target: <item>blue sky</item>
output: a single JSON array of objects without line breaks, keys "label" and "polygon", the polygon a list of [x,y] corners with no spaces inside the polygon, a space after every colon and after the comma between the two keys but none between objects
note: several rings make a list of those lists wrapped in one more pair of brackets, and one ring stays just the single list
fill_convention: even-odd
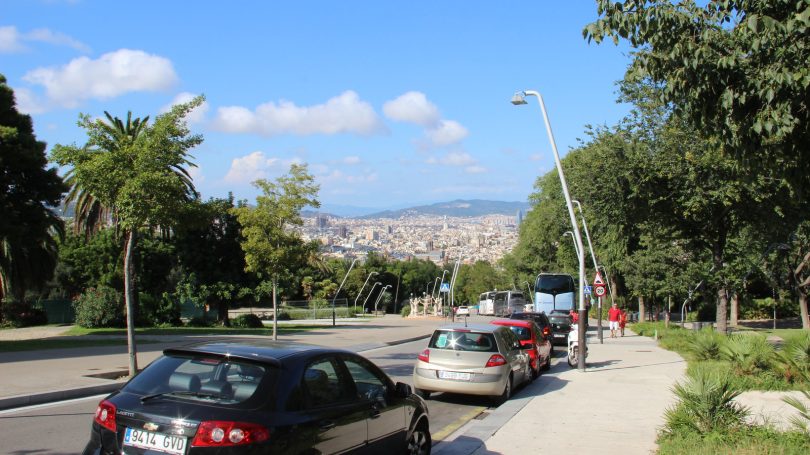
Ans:
[{"label": "blue sky", "polygon": [[198,168],[193,171],[196,187],[203,197],[225,197],[230,190],[238,199],[254,200],[257,191],[249,183],[258,178],[274,179],[288,170],[290,162],[305,162],[321,187],[319,197],[324,207],[350,206],[383,209],[461,199],[526,201],[537,177],[553,169],[553,158],[538,104],[530,97],[528,106],[513,106],[509,101],[516,90],[535,89],[543,95],[559,150],[564,154],[584,136],[585,125],[615,124],[628,110],[616,102],[615,81],[621,79],[630,58],[626,46],[588,44],[582,37],[582,28],[597,17],[592,1],[299,1],[180,1],[0,0],[0,70],[15,91],[19,110],[32,115],[37,137],[51,145],[86,142],[84,132],[76,126],[79,113],[101,116],[105,110],[123,119],[130,110],[135,117],[156,116],[174,103],[204,93],[207,103],[189,119],[192,131],[203,135],[206,142],[192,151]]}]

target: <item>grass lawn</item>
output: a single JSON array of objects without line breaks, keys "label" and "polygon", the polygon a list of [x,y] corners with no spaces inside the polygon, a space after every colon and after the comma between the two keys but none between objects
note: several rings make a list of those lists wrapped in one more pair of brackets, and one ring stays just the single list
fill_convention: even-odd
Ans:
[{"label": "grass lawn", "polygon": [[[16,352],[21,351],[88,347],[101,346],[126,345],[126,329],[111,328],[95,329],[89,329],[76,326],[66,332],[62,337],[50,338],[0,341],[0,352]],[[272,336],[273,332],[272,328],[253,329],[249,328],[199,327],[163,327],[159,328],[137,328],[135,331],[138,336],[136,340],[137,344],[156,343],[161,340],[147,338],[151,335],[162,335],[175,336],[192,335],[196,336],[203,335],[219,336],[234,335]],[[278,330],[279,335],[297,332],[315,330],[322,328],[331,328],[331,326],[305,325],[279,325]],[[94,335],[93,337],[83,338],[89,335]]]}]

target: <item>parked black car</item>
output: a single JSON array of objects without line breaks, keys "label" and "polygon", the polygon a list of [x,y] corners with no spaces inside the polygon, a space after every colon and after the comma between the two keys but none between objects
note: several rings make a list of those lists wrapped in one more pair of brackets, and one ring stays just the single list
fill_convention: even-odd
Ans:
[{"label": "parked black car", "polygon": [[567,340],[569,332],[571,331],[572,319],[568,312],[552,312],[549,316],[552,329],[552,336],[553,344],[567,345]]},{"label": "parked black car", "polygon": [[553,346],[556,340],[553,334],[553,326],[546,314],[543,312],[515,312],[510,315],[510,319],[532,320],[538,325],[541,330],[543,335],[549,338],[552,342],[552,356],[553,354]]},{"label": "parked black car", "polygon": [[264,342],[210,343],[168,350],[116,392],[101,401],[95,414],[90,437],[83,454],[233,454],[396,453],[429,454],[431,449],[428,409],[424,401],[413,393],[408,384],[396,383],[370,361],[352,352],[322,347]]}]

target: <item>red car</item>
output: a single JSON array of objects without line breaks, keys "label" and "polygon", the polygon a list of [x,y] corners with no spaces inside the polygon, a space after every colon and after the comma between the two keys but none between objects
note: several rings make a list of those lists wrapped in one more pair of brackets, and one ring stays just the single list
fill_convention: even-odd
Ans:
[{"label": "red car", "polygon": [[542,330],[533,320],[497,319],[489,323],[509,327],[518,338],[524,349],[528,351],[530,358],[532,379],[536,378],[541,372],[549,369],[551,365],[552,344],[549,338],[551,334],[549,326]]}]

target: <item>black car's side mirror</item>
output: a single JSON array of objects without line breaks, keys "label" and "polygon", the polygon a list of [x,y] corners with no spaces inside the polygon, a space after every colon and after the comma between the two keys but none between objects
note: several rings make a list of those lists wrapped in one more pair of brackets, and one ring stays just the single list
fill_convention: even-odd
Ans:
[{"label": "black car's side mirror", "polygon": [[405,398],[409,396],[413,393],[412,390],[411,386],[402,382],[397,382],[395,385],[396,391],[399,396]]}]

